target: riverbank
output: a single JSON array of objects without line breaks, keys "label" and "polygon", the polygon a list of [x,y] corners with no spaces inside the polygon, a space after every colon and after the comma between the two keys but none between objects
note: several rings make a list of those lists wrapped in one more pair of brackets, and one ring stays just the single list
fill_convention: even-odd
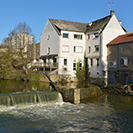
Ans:
[{"label": "riverbank", "polygon": [[[29,73],[29,75],[24,74],[22,71],[19,71],[17,74],[8,76],[5,77],[4,80],[9,80],[24,81],[39,82],[48,82],[49,84],[49,81],[47,77],[43,74],[33,73]],[[128,85],[123,86],[118,84],[114,85],[116,86],[101,87],[99,88],[103,91],[101,92],[106,92],[116,94],[131,96],[133,96],[133,85],[128,86]],[[51,80],[54,82],[60,83],[59,82],[59,76],[57,75],[50,75]],[[67,83],[69,84],[68,88],[71,90],[70,84],[72,84],[71,82]],[[76,88],[80,88],[82,87],[78,87],[78,86],[78,85],[74,87]]]},{"label": "riverbank", "polygon": [[102,92],[106,92],[114,94],[117,94],[129,96],[133,96],[133,89],[132,85],[123,85],[125,86],[119,85],[115,85],[115,86],[101,87]]}]

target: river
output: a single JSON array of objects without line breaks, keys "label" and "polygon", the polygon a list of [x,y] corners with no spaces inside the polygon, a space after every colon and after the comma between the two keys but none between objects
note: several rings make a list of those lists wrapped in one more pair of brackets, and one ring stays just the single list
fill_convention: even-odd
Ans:
[{"label": "river", "polygon": [[13,133],[67,133],[74,133],[72,132],[79,133],[114,133],[112,132],[121,133],[132,133],[133,131],[133,97],[127,96],[116,95],[108,94],[104,94],[100,97],[86,100],[81,103],[77,105],[61,101],[59,102],[43,104],[39,103],[33,105],[18,107],[11,106],[11,107],[0,108],[0,133],[6,133],[4,132]]}]

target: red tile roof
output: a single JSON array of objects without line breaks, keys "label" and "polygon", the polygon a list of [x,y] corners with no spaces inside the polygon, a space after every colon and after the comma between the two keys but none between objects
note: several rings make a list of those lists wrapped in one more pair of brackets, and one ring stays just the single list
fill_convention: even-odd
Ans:
[{"label": "red tile roof", "polygon": [[113,45],[123,43],[129,42],[133,41],[133,33],[128,34],[122,35],[121,35],[117,37],[109,43],[108,42],[107,47],[109,45]]}]

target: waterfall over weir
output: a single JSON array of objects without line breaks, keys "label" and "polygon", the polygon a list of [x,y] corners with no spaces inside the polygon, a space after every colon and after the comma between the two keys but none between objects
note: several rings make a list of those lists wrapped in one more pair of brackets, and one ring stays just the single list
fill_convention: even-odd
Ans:
[{"label": "waterfall over weir", "polygon": [[0,97],[0,107],[18,106],[23,106],[30,105],[38,103],[42,103],[42,104],[54,102],[62,102],[62,97],[60,93],[56,91],[46,91],[42,92],[37,92],[21,93],[5,94],[1,94]]},{"label": "waterfall over weir", "polygon": [[50,91],[46,92],[37,92],[38,99],[40,103],[44,103],[55,102],[62,102],[62,97],[60,93],[56,91],[48,92]]},{"label": "waterfall over weir", "polygon": [[8,94],[1,94],[0,97],[0,107],[6,107],[10,106],[10,95]]},{"label": "waterfall over weir", "polygon": [[28,105],[35,104],[37,100],[36,101],[37,97],[36,99],[36,93],[32,92],[28,92],[30,93],[17,93],[11,94],[11,99],[13,107],[14,106],[24,105]]}]

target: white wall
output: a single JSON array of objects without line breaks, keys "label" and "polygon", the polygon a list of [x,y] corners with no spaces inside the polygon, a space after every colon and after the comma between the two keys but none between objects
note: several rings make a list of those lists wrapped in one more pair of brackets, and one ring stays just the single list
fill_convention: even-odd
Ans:
[{"label": "white wall", "polygon": [[103,64],[105,64],[106,65],[105,70],[107,70],[107,49],[106,45],[115,38],[120,35],[125,34],[125,32],[117,19],[115,15],[113,15],[110,20],[106,27],[102,33],[102,58]]},{"label": "white wall", "polygon": [[[101,43],[100,38],[101,38],[100,34],[98,38],[94,38],[94,33],[98,33],[101,31],[96,31],[94,32],[86,33],[86,55],[88,58],[89,70],[91,78],[92,77],[99,77],[101,74],[101,62],[100,64],[101,60],[100,58],[101,52],[100,52],[101,50]],[[94,47],[95,45],[99,45],[99,52],[96,52],[94,51]],[[90,61],[90,59],[93,59],[93,66],[91,66]],[[95,59],[99,58],[99,66],[97,66],[97,60]],[[88,40],[87,37],[89,33],[90,37]],[[89,47],[91,47],[91,52],[89,52]]]},{"label": "white wall", "polygon": [[[77,63],[78,62],[80,58],[82,62],[83,65],[84,54],[85,50],[85,35],[84,33],[74,32],[67,31],[63,31],[61,32],[60,41],[60,47],[59,62],[60,66],[59,64],[59,74],[63,74],[62,71],[63,67],[67,68],[68,72],[67,70],[67,74],[71,74],[72,77],[75,77],[75,71],[73,69],[73,62],[75,59]],[[73,49],[74,51],[73,47],[76,46],[83,47],[82,52],[74,52]],[[68,46],[69,46],[69,52],[63,52],[63,45]],[[78,39],[74,39],[74,34],[82,35],[82,40]],[[63,33],[67,33],[69,34],[69,38],[63,38]],[[68,59],[67,60],[67,66],[64,66],[64,58]]]},{"label": "white wall", "polygon": [[[93,39],[93,34],[96,32],[100,32],[98,31],[92,32],[90,33],[86,33],[86,38],[88,34],[90,34],[90,40],[89,38],[86,42],[86,46],[87,52],[86,54],[88,58],[89,68],[91,78],[92,77],[102,77],[103,72],[101,71],[107,71],[107,53],[107,49],[106,45],[116,37],[119,35],[125,34],[125,32],[117,19],[115,15],[113,15],[110,20],[108,24],[106,26],[102,33],[97,39]],[[99,52],[96,52],[96,54],[93,50],[95,44],[99,44]],[[100,57],[98,58],[100,58],[100,64],[98,67],[96,64],[96,58]],[[90,58],[93,58],[93,65],[91,68],[90,63]],[[91,46],[91,51],[92,52],[88,53],[88,47]],[[107,77],[107,72],[106,73],[105,77]],[[99,72],[99,74],[96,73]]]},{"label": "white wall", "polygon": [[40,53],[41,57],[43,55],[47,55],[47,48],[50,47],[50,54],[59,54],[59,35],[54,28],[50,21],[48,20],[46,25],[44,29],[40,38]]}]

